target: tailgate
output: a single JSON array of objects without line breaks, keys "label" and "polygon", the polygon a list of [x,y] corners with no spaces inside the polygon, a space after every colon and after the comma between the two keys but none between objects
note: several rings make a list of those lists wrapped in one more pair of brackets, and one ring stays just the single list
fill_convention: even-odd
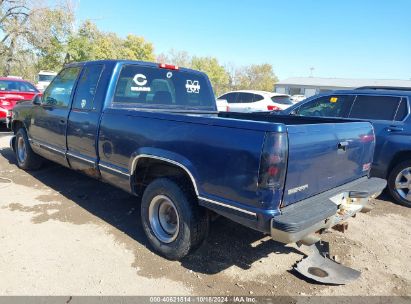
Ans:
[{"label": "tailgate", "polygon": [[334,188],[364,176],[368,175],[373,157],[375,141],[374,133],[371,124],[367,122],[338,122],[334,123],[329,123],[305,125],[288,125],[288,141],[289,145],[288,158],[288,167],[283,202],[283,206],[286,206]]}]

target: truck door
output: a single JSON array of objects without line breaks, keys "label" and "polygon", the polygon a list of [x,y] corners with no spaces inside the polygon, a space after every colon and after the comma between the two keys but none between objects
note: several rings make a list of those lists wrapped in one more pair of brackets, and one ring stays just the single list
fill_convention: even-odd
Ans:
[{"label": "truck door", "polygon": [[82,171],[87,174],[95,177],[99,176],[97,168],[97,162],[98,158],[96,146],[96,140],[98,131],[100,112],[104,97],[104,93],[99,85],[100,80],[104,69],[104,64],[91,64],[85,66],[79,79],[77,86],[76,92],[73,99],[72,109],[69,115],[67,131],[67,156],[70,166],[74,169]]},{"label": "truck door", "polygon": [[49,86],[44,93],[41,104],[34,108],[29,133],[29,137],[32,143],[32,147],[36,152],[45,157],[63,165],[67,166],[66,153],[66,134],[67,122],[72,98],[76,83],[81,70],[81,65],[74,67],[68,67],[60,72]]}]

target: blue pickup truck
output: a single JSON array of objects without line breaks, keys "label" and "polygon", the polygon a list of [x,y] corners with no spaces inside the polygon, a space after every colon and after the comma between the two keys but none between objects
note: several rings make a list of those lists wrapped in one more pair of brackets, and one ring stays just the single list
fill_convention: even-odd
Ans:
[{"label": "blue pickup truck", "polygon": [[375,143],[374,132],[371,123],[333,119],[276,117],[268,114],[218,113],[212,88],[206,74],[170,65],[141,62],[111,60],[69,64],[61,71],[42,95],[37,95],[33,100],[19,103],[13,110],[11,126],[14,133],[11,143],[19,167],[26,170],[39,169],[44,158],[116,186],[141,198],[141,219],[144,230],[153,248],[168,259],[181,259],[206,238],[211,215],[220,214],[238,223],[271,235],[274,240],[284,243],[300,241],[308,245],[318,241],[318,233],[338,224],[360,211],[365,211],[369,200],[379,194],[386,185],[385,180],[369,177]]}]

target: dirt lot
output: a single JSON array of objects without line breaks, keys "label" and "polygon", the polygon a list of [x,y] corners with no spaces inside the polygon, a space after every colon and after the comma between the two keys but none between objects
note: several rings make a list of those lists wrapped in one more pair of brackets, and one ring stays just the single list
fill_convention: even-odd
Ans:
[{"label": "dirt lot", "polygon": [[411,209],[393,204],[385,196],[374,202],[375,208],[371,213],[358,215],[356,219],[350,220],[350,228],[345,234],[334,232],[324,237],[331,243],[332,252],[345,264],[362,271],[362,277],[354,283],[344,286],[324,286],[305,281],[292,271],[292,266],[304,256],[295,246],[283,246],[258,233],[221,218],[213,223],[209,239],[199,250],[181,262],[172,262],[159,257],[151,251],[143,233],[139,220],[139,203],[137,199],[115,188],[51,163],[38,172],[24,172],[16,167],[12,151],[8,148],[9,134],[0,134],[0,176],[7,179],[0,179],[0,295],[220,295],[411,295]]}]

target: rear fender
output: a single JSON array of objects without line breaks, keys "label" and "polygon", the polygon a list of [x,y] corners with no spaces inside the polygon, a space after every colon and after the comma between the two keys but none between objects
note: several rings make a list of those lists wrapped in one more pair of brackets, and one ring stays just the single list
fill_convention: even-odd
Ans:
[{"label": "rear fender", "polygon": [[[146,158],[150,158],[160,160],[174,165],[184,170],[190,178],[194,189],[197,196],[199,196],[201,192],[198,175],[192,163],[185,157],[175,153],[165,150],[154,148],[149,147],[145,147],[139,149],[132,154],[129,165],[129,169],[131,176],[135,175],[138,162],[142,159]],[[132,187],[133,180],[134,179],[130,178],[130,183]]]}]

